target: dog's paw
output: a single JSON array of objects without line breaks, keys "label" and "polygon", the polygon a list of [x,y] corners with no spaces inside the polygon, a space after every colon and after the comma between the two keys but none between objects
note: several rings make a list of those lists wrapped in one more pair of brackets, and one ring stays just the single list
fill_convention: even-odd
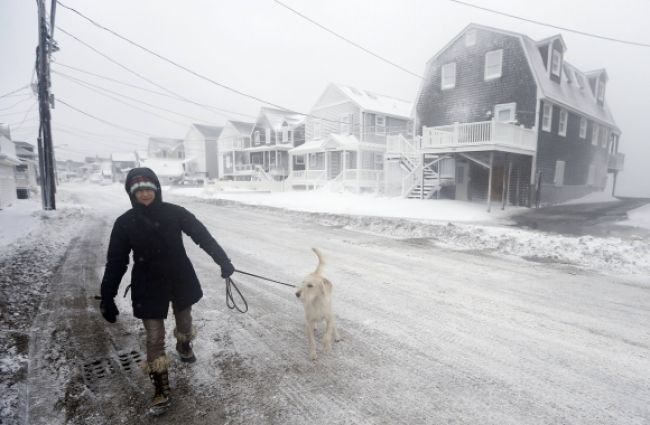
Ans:
[{"label": "dog's paw", "polygon": [[310,352],[309,355],[310,360],[314,361],[317,360],[317,356],[316,352]]}]

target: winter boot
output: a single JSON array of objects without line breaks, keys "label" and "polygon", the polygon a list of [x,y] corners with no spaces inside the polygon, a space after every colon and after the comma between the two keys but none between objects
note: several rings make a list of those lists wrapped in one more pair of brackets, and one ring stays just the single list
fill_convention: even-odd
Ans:
[{"label": "winter boot", "polygon": [[154,394],[149,406],[149,413],[155,416],[163,414],[171,404],[170,395],[170,390],[167,366],[170,363],[166,356],[162,356],[152,362],[152,364],[145,367],[154,386]]},{"label": "winter boot", "polygon": [[192,347],[193,346],[191,341],[195,338],[197,333],[196,328],[192,327],[191,333],[189,335],[178,332],[176,328],[174,331],[174,334],[177,340],[176,349],[179,355],[181,361],[187,363],[194,363],[196,360]]}]

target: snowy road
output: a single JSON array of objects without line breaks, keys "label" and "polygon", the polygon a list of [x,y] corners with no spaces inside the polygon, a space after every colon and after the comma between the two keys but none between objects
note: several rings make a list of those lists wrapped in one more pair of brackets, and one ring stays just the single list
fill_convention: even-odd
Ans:
[{"label": "snowy road", "polygon": [[[623,277],[605,276],[566,265],[542,264],[480,252],[449,251],[426,238],[397,239],[387,235],[370,235],[274,210],[211,204],[166,196],[166,200],[179,202],[198,216],[225,248],[238,269],[296,283],[317,264],[310,247],[320,247],[328,262],[324,272],[334,284],[334,304],[343,340],[327,355],[319,344],[318,361],[308,360],[302,309],[291,288],[235,276],[251,308],[246,315],[230,311],[225,307],[224,284],[213,261],[188,239],[186,245],[206,294],[193,311],[199,332],[195,348],[199,360],[193,367],[176,364],[171,376],[175,407],[155,423],[301,424],[645,424],[650,423],[650,333],[648,329],[650,286]],[[126,207],[126,202],[114,204],[103,194],[86,193],[84,201],[102,207],[84,222],[83,236],[71,246],[56,289],[48,298],[61,301],[54,327],[69,330],[57,344],[67,345],[67,356],[77,364],[69,373],[62,416],[71,423],[98,424],[134,424],[155,422],[142,414],[151,390],[143,374],[119,363],[119,353],[125,358],[143,350],[141,323],[132,317],[128,299],[118,299],[121,314],[115,326],[103,322],[91,297],[97,291],[111,221]],[[110,359],[118,364],[108,376],[81,379],[82,366]],[[32,389],[32,402],[47,396],[46,384]],[[30,370],[32,382],[45,382],[53,376]],[[168,321],[168,347],[173,347],[171,333],[173,321]],[[32,405],[31,423],[37,423],[37,405]]]}]

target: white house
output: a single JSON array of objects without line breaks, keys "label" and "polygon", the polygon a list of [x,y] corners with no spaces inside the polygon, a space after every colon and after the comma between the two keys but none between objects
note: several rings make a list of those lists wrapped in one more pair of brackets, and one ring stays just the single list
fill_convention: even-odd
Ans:
[{"label": "white house", "polygon": [[243,180],[250,180],[253,173],[250,157],[250,153],[247,149],[251,147],[251,138],[255,123],[236,121],[227,121],[224,126],[218,140],[217,147],[219,162],[218,166],[220,179]]},{"label": "white house", "polygon": [[222,131],[223,127],[196,124],[192,124],[184,140],[185,155],[187,160],[186,167],[186,172],[188,176],[197,177],[218,178],[219,174],[219,170],[217,146],[217,142]]},{"label": "white house", "polygon": [[185,157],[183,141],[182,139],[169,138],[165,137],[150,137],[148,140],[148,149],[146,154],[147,158],[167,158],[184,159]]},{"label": "white house", "polygon": [[302,189],[320,187],[326,185],[336,185],[340,188],[358,191],[377,191],[384,187],[384,156],[389,138],[409,135],[412,131],[411,117],[411,102],[343,85],[330,83],[312,108],[307,118],[305,127],[306,143],[290,150],[292,169],[287,181],[293,189]]},{"label": "white house", "polygon": [[15,177],[15,167],[21,164],[20,160],[17,158],[15,146],[11,139],[10,129],[8,124],[0,124],[0,209],[10,206],[16,201],[17,195]]}]

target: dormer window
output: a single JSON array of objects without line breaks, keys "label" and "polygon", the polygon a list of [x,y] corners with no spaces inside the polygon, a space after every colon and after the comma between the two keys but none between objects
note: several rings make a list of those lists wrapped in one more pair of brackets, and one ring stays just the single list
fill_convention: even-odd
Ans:
[{"label": "dormer window", "polygon": [[449,89],[455,87],[456,75],[456,63],[452,62],[442,66],[441,75],[441,89]]},{"label": "dormer window", "polygon": [[465,46],[468,47],[474,46],[476,43],[476,30],[469,30],[465,35]]},{"label": "dormer window", "polygon": [[560,52],[554,49],[552,52],[551,67],[551,73],[559,77],[561,72],[561,63],[562,61]]},{"label": "dormer window", "polygon": [[604,101],[605,89],[605,83],[599,79],[596,83],[597,85],[597,97],[598,101],[602,102]]}]

